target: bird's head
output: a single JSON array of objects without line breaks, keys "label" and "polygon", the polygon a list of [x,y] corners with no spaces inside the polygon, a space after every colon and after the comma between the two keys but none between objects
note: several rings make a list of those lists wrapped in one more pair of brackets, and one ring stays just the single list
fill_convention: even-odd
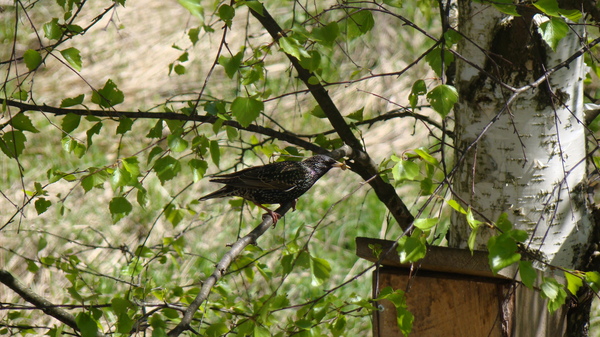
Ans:
[{"label": "bird's head", "polygon": [[348,167],[343,163],[341,163],[331,157],[324,155],[315,155],[315,156],[305,159],[303,162],[307,165],[314,171],[321,175],[324,174],[334,167],[338,167],[344,170]]}]

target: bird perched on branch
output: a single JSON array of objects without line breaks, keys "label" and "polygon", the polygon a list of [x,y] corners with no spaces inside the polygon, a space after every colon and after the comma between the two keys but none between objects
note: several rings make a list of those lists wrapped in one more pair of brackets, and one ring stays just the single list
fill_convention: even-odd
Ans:
[{"label": "bird perched on branch", "polygon": [[235,196],[241,197],[254,203],[259,207],[267,211],[275,224],[281,215],[267,208],[262,204],[283,204],[289,202],[295,203],[298,198],[311,188],[316,181],[334,167],[346,168],[345,164],[341,163],[326,155],[316,155],[300,162],[296,161],[282,161],[260,166],[247,168],[237,172],[215,176],[210,182],[225,184],[222,188],[199,199],[201,201],[216,198]]}]

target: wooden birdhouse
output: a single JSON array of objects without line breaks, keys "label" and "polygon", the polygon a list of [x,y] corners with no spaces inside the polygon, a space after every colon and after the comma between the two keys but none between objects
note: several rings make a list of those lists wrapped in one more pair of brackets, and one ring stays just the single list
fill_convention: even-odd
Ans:
[{"label": "wooden birdhouse", "polygon": [[[477,251],[472,254],[467,250],[444,247],[429,247],[425,258],[415,264],[402,264],[395,249],[390,249],[395,242],[361,237],[356,239],[358,256],[373,262],[378,261],[369,245],[377,245],[385,255],[380,259],[381,267],[374,271],[373,280],[374,298],[379,290],[389,286],[395,290],[400,289],[405,292],[408,309],[414,316],[412,331],[409,336],[430,337],[447,337],[482,336],[495,337],[512,336],[511,319],[504,316],[514,304],[514,281],[510,278],[493,274],[489,267],[487,253]],[[398,327],[395,306],[386,299],[378,303],[380,310],[375,312],[373,320],[374,336],[388,337],[403,336]]]}]

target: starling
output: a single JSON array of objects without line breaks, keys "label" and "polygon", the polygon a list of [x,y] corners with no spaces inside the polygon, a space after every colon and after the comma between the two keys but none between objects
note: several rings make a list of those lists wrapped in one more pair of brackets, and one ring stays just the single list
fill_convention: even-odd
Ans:
[{"label": "starling", "polygon": [[279,214],[267,208],[262,204],[283,204],[289,202],[295,203],[298,198],[311,188],[313,184],[333,167],[340,167],[345,170],[345,165],[326,155],[317,155],[300,162],[296,161],[282,161],[261,166],[251,167],[234,173],[215,176],[211,181],[226,185],[222,188],[199,199],[201,201],[216,198],[235,196],[241,197],[254,203],[259,207],[267,211],[275,224],[279,218]]}]

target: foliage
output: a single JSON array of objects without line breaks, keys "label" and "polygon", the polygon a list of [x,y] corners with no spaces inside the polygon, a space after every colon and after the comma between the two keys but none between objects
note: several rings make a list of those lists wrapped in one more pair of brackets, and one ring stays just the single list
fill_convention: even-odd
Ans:
[{"label": "foliage", "polygon": [[[428,245],[444,245],[452,211],[464,215],[472,231],[467,244],[471,251],[482,228],[495,229],[487,244],[492,272],[517,264],[523,284],[533,289],[537,276],[531,261],[523,255],[528,233],[513,226],[504,215],[492,223],[462,201],[452,199],[448,178],[456,159],[452,155],[452,110],[461,95],[448,79],[448,72],[456,58],[455,47],[463,37],[453,27],[440,25],[445,5],[431,1],[416,1],[283,3],[276,1],[213,1],[179,0],[179,7],[142,8],[123,0],[98,2],[59,0],[53,2],[21,1],[5,8],[13,16],[2,23],[0,39],[12,42],[0,52],[2,118],[0,122],[0,152],[3,177],[0,248],[3,267],[61,308],[40,314],[35,300],[3,291],[0,333],[59,335],[77,330],[81,336],[147,334],[161,336],[174,333],[187,308],[202,294],[203,285],[231,245],[259,221],[258,208],[238,199],[201,203],[196,198],[211,188],[205,176],[275,160],[291,159],[334,150],[345,143],[368,160],[352,158],[349,166],[358,174],[333,172],[298,202],[298,210],[281,220],[278,226],[231,258],[230,269],[215,271],[222,275],[184,330],[211,337],[230,334],[264,336],[362,335],[370,331],[370,317],[377,307],[373,301],[390,300],[396,308],[399,327],[408,336],[414,320],[402,290],[384,289],[372,299],[366,274],[375,265],[355,258],[353,239],[358,236],[395,238],[401,262],[416,263],[426,255]],[[119,66],[100,61],[108,55],[126,55],[128,27],[118,18],[173,9],[177,22],[144,28],[161,36],[159,49],[171,48],[168,55],[154,55],[153,42],[140,40],[133,57]],[[549,276],[540,280],[540,291],[552,312],[585,285],[598,292],[600,273],[565,270],[566,286]],[[547,20],[539,25],[540,35],[553,50],[566,35],[571,21],[578,21],[582,13],[559,9],[554,1],[546,0],[533,4]],[[405,224],[363,184],[379,179],[394,191],[405,192],[401,199],[417,220]],[[504,13],[518,14],[514,3],[501,1],[492,4]],[[280,30],[264,23],[274,13]],[[414,18],[401,16],[406,7],[416,8]],[[114,35],[94,43],[101,32]],[[145,69],[164,60],[161,69]],[[158,72],[157,83],[145,76]],[[389,28],[403,26],[390,35]],[[376,157],[379,167],[370,166]]]}]

